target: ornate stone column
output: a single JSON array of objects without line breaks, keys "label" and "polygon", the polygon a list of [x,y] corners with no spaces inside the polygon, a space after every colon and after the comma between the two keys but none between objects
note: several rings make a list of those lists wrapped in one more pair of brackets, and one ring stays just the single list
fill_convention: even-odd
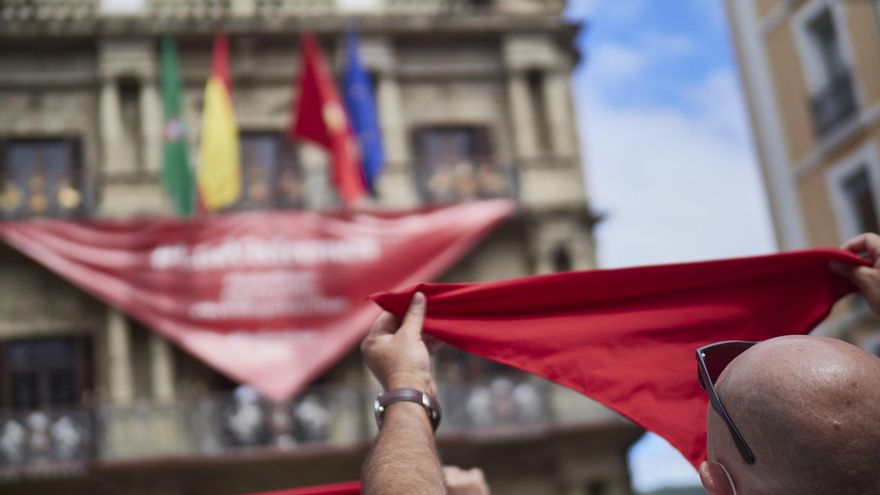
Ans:
[{"label": "ornate stone column", "polygon": [[569,71],[554,69],[545,73],[544,82],[544,104],[549,132],[551,149],[556,156],[569,157],[574,155],[576,151],[575,139],[576,133],[573,116],[571,108],[572,102],[570,91]]},{"label": "ornate stone column", "polygon": [[529,101],[529,92],[527,79],[524,71],[517,70],[510,72],[507,83],[508,103],[510,110],[513,133],[517,158],[534,158],[537,154],[537,144],[535,126],[536,121],[532,106]]},{"label": "ornate stone column", "polygon": [[102,171],[107,174],[126,170],[126,166],[121,148],[123,137],[123,125],[121,113],[121,102],[116,78],[109,76],[104,76],[102,83],[100,97],[100,126]]},{"label": "ornate stone column", "polygon": [[107,319],[107,343],[108,383],[110,403],[117,406],[126,406],[134,400],[134,387],[131,354],[131,329],[126,316],[114,308],[108,308]]},{"label": "ornate stone column", "polygon": [[151,333],[149,343],[149,348],[151,367],[152,396],[157,402],[164,403],[172,402],[175,398],[174,369],[173,350],[169,342],[160,335],[156,333]]},{"label": "ornate stone column", "polygon": [[407,146],[406,129],[403,117],[403,111],[402,98],[399,84],[395,74],[389,70],[380,72],[377,83],[377,102],[380,124],[387,163],[397,165],[409,164],[410,159]]},{"label": "ornate stone column", "polygon": [[167,454],[178,453],[182,450],[184,445],[175,413],[176,409],[173,403],[176,396],[175,389],[173,349],[167,340],[155,332],[151,332],[148,345],[150,361],[151,395],[153,400],[155,413],[149,424],[149,444],[154,454]]},{"label": "ornate stone column", "polygon": [[148,77],[141,80],[141,84],[139,97],[141,120],[141,134],[143,154],[141,158],[145,170],[152,172],[158,171],[161,166],[162,134],[163,127],[161,102],[155,77]]}]

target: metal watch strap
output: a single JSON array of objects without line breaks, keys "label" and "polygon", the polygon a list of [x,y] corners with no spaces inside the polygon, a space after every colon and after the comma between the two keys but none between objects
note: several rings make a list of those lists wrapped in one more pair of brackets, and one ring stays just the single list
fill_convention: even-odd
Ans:
[{"label": "metal watch strap", "polygon": [[390,405],[397,402],[413,402],[422,405],[428,415],[433,430],[436,431],[441,421],[441,409],[439,403],[431,396],[416,389],[408,388],[398,388],[379,395],[376,399],[374,405],[374,412],[376,421],[379,428],[382,428],[385,410]]}]

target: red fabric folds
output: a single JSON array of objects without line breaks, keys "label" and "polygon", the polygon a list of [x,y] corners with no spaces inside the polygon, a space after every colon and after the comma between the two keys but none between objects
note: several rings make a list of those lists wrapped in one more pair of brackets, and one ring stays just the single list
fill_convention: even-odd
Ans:
[{"label": "red fabric folds", "polygon": [[308,487],[295,489],[261,493],[252,495],[357,495],[361,493],[361,486],[359,482],[348,482],[336,484]]},{"label": "red fabric folds", "polygon": [[565,273],[483,284],[424,284],[401,292],[373,295],[373,299],[386,310],[402,317],[413,293],[420,289],[428,298],[425,331],[461,349],[538,375],[591,397],[668,440],[696,467],[705,457],[706,398],[696,379],[695,348],[723,340],[764,340],[781,335],[807,333],[825,318],[836,301],[855,289],[828,269],[829,261],[867,263],[851,254],[835,250],[813,250],[766,256],[675,265]]}]

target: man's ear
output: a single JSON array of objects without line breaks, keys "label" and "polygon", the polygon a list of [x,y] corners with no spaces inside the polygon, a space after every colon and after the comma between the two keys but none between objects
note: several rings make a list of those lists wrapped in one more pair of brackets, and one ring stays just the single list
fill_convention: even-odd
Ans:
[{"label": "man's ear", "polygon": [[732,485],[732,481],[722,467],[718,464],[705,461],[700,465],[698,470],[702,484],[709,495],[736,495]]}]

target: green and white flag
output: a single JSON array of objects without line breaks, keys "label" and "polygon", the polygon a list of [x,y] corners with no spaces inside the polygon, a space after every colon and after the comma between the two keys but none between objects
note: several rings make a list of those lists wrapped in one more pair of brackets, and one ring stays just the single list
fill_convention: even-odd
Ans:
[{"label": "green and white flag", "polygon": [[186,138],[181,113],[181,86],[176,44],[172,37],[166,36],[161,39],[161,79],[163,103],[164,132],[162,180],[175,206],[177,213],[182,216],[191,216],[194,210],[195,196],[193,175],[189,163]]}]

